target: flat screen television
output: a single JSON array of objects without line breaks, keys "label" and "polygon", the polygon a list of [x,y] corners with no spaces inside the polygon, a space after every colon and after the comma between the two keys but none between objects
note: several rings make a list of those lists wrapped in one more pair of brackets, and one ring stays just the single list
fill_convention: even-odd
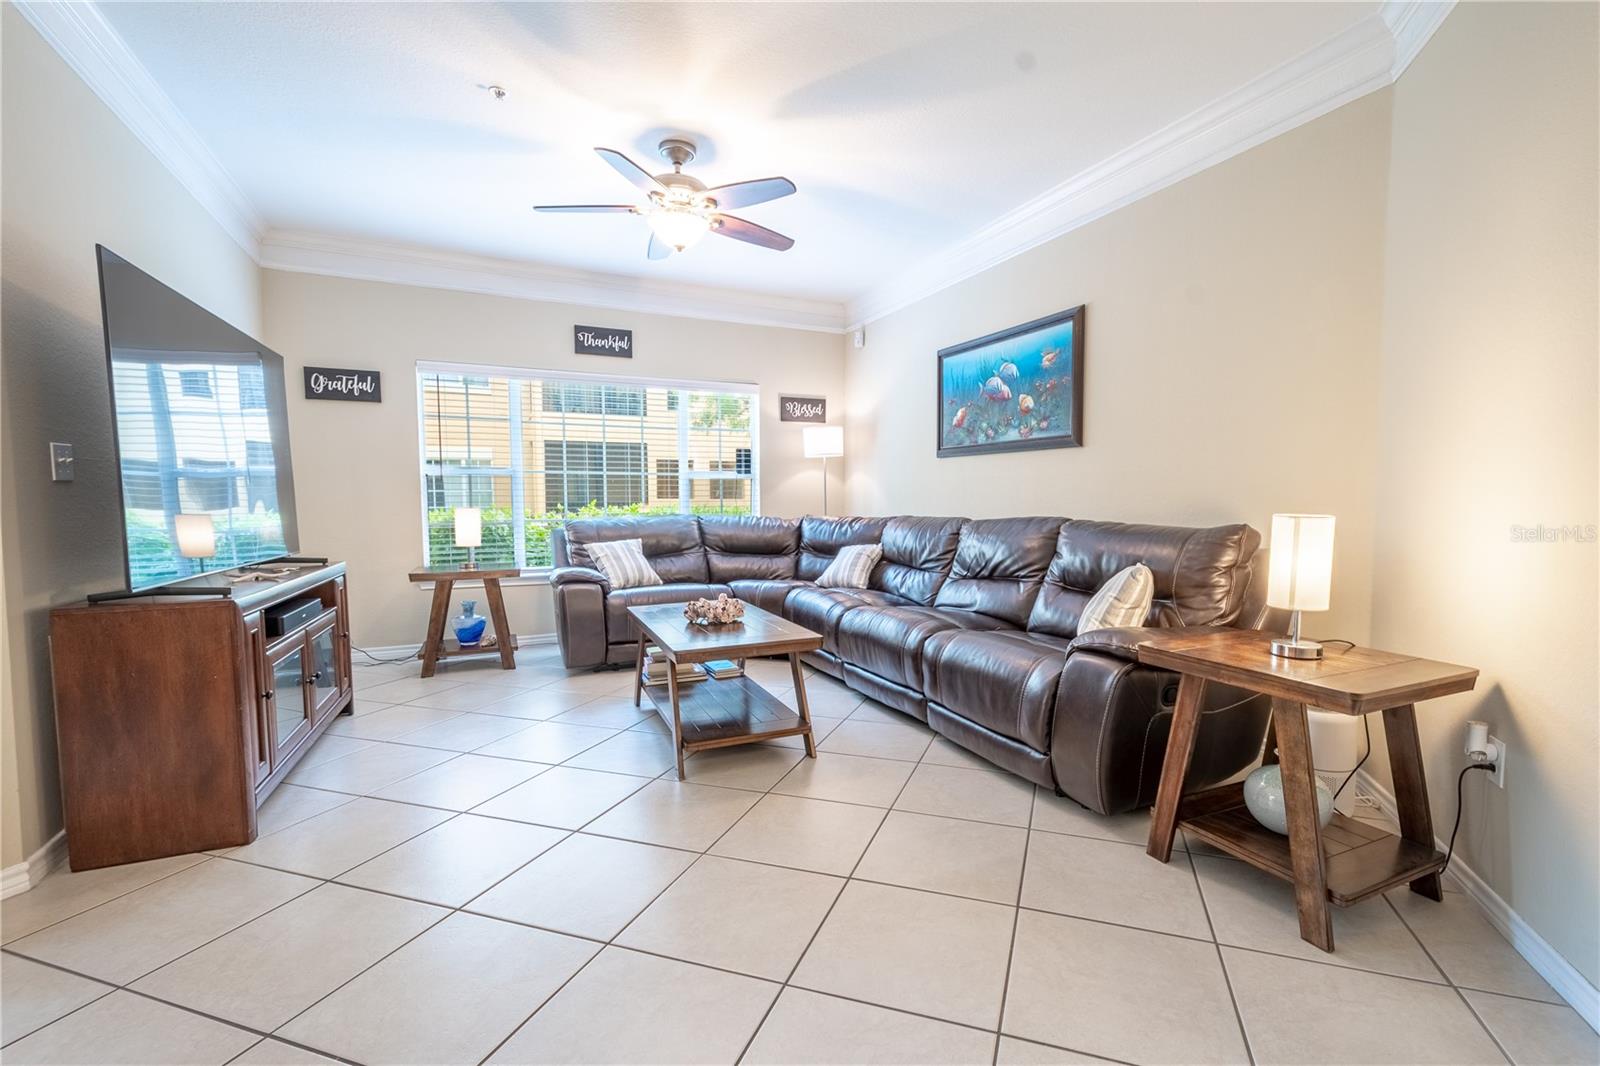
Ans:
[{"label": "flat screen television", "polygon": [[283,360],[280,356],[104,247],[96,245],[124,536],[127,588],[130,593],[290,555],[298,550]]}]

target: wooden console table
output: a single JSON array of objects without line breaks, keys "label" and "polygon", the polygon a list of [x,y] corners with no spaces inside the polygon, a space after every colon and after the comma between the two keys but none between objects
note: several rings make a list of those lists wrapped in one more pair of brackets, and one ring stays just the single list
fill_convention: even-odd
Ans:
[{"label": "wooden console table", "polygon": [[[519,577],[520,571],[512,569],[454,568],[441,570],[419,569],[411,571],[409,577],[412,583],[434,582],[434,588],[426,639],[419,655],[422,660],[421,678],[433,677],[437,663],[443,659],[498,654],[503,669],[516,669],[514,654],[517,648],[517,639],[510,629],[503,601],[500,579]],[[497,647],[488,649],[462,649],[457,641],[445,636],[453,587],[456,582],[481,580]]]},{"label": "wooden console table", "polygon": [[[1200,634],[1155,635],[1138,646],[1139,662],[1180,673],[1181,680],[1147,845],[1148,854],[1166,863],[1178,826],[1223,851],[1294,884],[1301,937],[1327,952],[1334,950],[1329,902],[1344,907],[1403,883],[1419,894],[1441,901],[1440,873],[1446,856],[1436,849],[1414,710],[1418,701],[1472,690],[1478,670],[1357,646],[1341,653],[1328,649],[1321,660],[1291,660],[1270,655],[1270,635],[1254,631],[1218,629]],[[1202,695],[1208,681],[1226,684],[1271,696],[1273,708],[1264,757],[1271,762],[1275,745],[1281,765],[1288,838],[1259,825],[1244,806],[1242,783],[1234,783],[1184,797],[1183,786],[1201,718]],[[1336,813],[1326,828],[1319,824],[1306,706],[1353,715],[1382,712],[1401,829],[1399,837]]]}]

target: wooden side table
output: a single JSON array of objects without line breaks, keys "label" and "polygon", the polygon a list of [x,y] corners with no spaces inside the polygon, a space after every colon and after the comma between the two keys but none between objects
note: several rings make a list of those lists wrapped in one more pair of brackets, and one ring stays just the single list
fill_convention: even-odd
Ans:
[{"label": "wooden side table", "polygon": [[[433,677],[438,661],[445,659],[499,654],[502,669],[516,669],[514,654],[517,648],[517,639],[510,629],[503,601],[500,579],[518,577],[521,571],[513,569],[454,568],[441,570],[418,569],[410,572],[409,578],[412,583],[434,582],[434,589],[426,639],[419,655],[423,663],[420,677]],[[497,648],[482,650],[463,650],[455,640],[445,636],[453,587],[456,582],[482,580]]]},{"label": "wooden side table", "polygon": [[[1478,670],[1361,647],[1326,654],[1321,660],[1291,660],[1270,655],[1271,636],[1255,631],[1218,629],[1198,634],[1155,635],[1138,646],[1139,662],[1180,673],[1181,680],[1147,845],[1148,854],[1166,863],[1178,826],[1223,851],[1294,884],[1301,937],[1327,952],[1334,950],[1329,902],[1344,907],[1403,883],[1419,894],[1441,901],[1440,873],[1446,858],[1435,846],[1414,707],[1421,700],[1472,690]],[[1259,825],[1244,806],[1242,782],[1184,796],[1183,785],[1200,723],[1202,696],[1207,682],[1222,683],[1268,695],[1273,701],[1265,758],[1279,752],[1289,833],[1287,838]],[[1336,813],[1325,828],[1319,824],[1306,706],[1353,715],[1382,712],[1401,829],[1399,836]]]}]

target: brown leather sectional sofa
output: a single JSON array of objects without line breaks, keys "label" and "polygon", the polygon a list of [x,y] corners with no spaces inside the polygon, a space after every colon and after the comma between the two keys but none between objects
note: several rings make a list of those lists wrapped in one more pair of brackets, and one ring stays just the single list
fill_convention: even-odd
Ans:
[{"label": "brown leather sectional sofa", "polygon": [[[1153,802],[1176,692],[1176,675],[1137,664],[1134,648],[1148,630],[1135,628],[1076,633],[1080,611],[1097,588],[1125,566],[1141,561],[1154,572],[1157,591],[1148,626],[1235,626],[1283,631],[1283,619],[1264,607],[1265,563],[1258,532],[1246,525],[1182,528],[1036,517],[977,520],[951,517],[803,518],[669,516],[571,521],[553,537],[557,567],[552,574],[558,638],[568,668],[633,664],[639,639],[626,607],[730,593],[822,634],[825,644],[809,661],[860,693],[905,712],[990,762],[1058,791],[1103,814],[1122,812]],[[1194,789],[1224,780],[1258,758],[1270,709],[1265,698],[1212,684],[1188,783]],[[586,544],[637,537],[665,585],[614,591],[592,564]],[[881,543],[884,556],[864,590],[822,589],[813,583],[843,545]]]}]

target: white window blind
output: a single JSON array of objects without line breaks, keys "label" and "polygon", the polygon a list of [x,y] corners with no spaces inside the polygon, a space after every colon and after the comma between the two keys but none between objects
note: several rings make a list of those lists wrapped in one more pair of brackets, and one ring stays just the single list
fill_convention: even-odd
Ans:
[{"label": "white window blind", "polygon": [[625,378],[439,363],[419,364],[418,378],[425,564],[443,567],[466,562],[467,551],[454,545],[454,510],[459,507],[482,508],[482,544],[475,553],[479,565],[529,570],[552,566],[549,529],[571,518],[610,515],[759,513],[758,394],[755,385]]}]

